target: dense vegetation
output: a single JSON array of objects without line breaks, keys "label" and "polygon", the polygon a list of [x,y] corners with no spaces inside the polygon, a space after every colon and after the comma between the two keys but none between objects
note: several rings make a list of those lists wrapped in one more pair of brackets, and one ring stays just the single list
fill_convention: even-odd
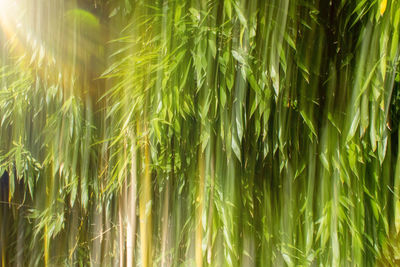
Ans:
[{"label": "dense vegetation", "polygon": [[393,266],[400,263],[400,174],[399,133],[400,105],[399,50],[400,0],[346,0],[336,1],[314,0],[198,0],[113,0],[0,0],[0,176],[0,242],[2,266],[322,266]]}]

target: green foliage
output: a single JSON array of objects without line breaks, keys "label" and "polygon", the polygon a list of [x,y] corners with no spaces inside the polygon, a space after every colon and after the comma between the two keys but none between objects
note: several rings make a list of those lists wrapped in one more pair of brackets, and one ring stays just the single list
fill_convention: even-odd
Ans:
[{"label": "green foliage", "polygon": [[38,0],[21,2],[17,13],[26,12],[19,23],[4,16],[0,40],[6,40],[0,59],[0,172],[6,171],[9,176],[0,204],[2,264],[40,265],[215,266],[395,266],[398,262],[400,218],[399,181],[399,47],[400,1],[318,1],[258,0],[190,1],[77,1],[55,1],[51,5]]}]

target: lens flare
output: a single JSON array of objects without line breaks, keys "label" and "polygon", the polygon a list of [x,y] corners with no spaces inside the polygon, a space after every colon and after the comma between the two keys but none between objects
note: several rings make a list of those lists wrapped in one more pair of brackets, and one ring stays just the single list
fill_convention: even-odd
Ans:
[{"label": "lens flare", "polygon": [[8,35],[14,33],[15,33],[16,28],[18,23],[17,22],[17,16],[15,16],[19,13],[17,8],[17,4],[15,1],[5,0],[0,0],[0,23],[1,27],[6,34]]}]

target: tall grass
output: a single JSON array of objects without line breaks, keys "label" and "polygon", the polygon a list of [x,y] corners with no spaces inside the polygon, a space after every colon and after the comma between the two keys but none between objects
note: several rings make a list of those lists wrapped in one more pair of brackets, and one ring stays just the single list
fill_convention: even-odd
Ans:
[{"label": "tall grass", "polygon": [[162,1],[29,1],[17,2],[0,16],[2,52],[0,58],[0,174],[4,173],[1,179],[0,206],[1,266],[334,266],[395,266],[399,263],[400,195],[399,180],[399,52],[400,4],[399,0],[359,1],[290,1],[286,0]]}]

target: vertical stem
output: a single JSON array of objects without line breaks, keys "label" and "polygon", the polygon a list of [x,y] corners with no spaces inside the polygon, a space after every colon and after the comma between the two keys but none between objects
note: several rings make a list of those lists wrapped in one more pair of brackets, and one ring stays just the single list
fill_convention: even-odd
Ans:
[{"label": "vertical stem", "polygon": [[45,224],[44,231],[44,266],[47,267],[48,265],[48,231],[47,224]]},{"label": "vertical stem", "polygon": [[163,203],[164,203],[162,219],[162,225],[163,223],[162,230],[162,246],[161,265],[162,267],[167,266],[166,263],[166,252],[167,242],[168,224],[169,204],[169,192],[170,182],[168,179],[166,186],[166,188],[164,194],[164,199]]},{"label": "vertical stem", "polygon": [[3,267],[7,266],[5,264],[5,257],[6,255],[4,245],[2,245],[2,258],[1,256],[2,262],[2,267]]},{"label": "vertical stem", "polygon": [[[144,163],[144,177],[143,182],[140,194],[139,207],[140,224],[141,246],[141,250],[142,266],[145,267],[152,266],[152,262],[151,255],[152,257],[151,244],[152,234],[151,229],[152,225],[151,208],[151,186],[150,165],[149,142],[147,135],[145,138],[144,157],[145,162]],[[144,132],[147,133],[146,129]]]},{"label": "vertical stem", "polygon": [[203,203],[204,182],[205,174],[204,158],[203,153],[201,150],[201,145],[199,148],[199,184],[197,196],[196,201],[196,236],[195,249],[196,265],[197,267],[201,267],[203,265],[202,248],[202,242],[203,236],[202,225]]},{"label": "vertical stem", "polygon": [[212,251],[212,232],[213,226],[212,228],[213,220],[213,212],[214,198],[215,168],[215,152],[213,151],[211,157],[212,155],[211,162],[211,168],[210,189],[209,210],[209,211],[207,227],[209,228],[208,234],[207,255],[207,262],[210,266],[211,265]]},{"label": "vertical stem", "polygon": [[123,221],[122,216],[123,210],[122,212],[123,206],[122,200],[123,200],[122,192],[119,198],[118,212],[119,226],[119,263],[120,267],[123,267],[124,259],[124,245],[123,228]]},{"label": "vertical stem", "polygon": [[128,196],[130,207],[128,211],[127,237],[127,267],[134,266],[134,258],[136,238],[136,206],[137,183],[137,179],[136,152],[136,143],[135,138],[133,134],[131,134],[131,145],[130,149],[131,159],[130,181],[129,192],[129,196]]},{"label": "vertical stem", "polygon": [[162,259],[161,266],[169,266],[171,265],[170,261],[167,261],[166,253],[166,249],[168,244],[168,235],[169,213],[169,204],[170,186],[171,182],[173,182],[175,178],[175,159],[174,138],[174,134],[171,139],[171,174],[167,180],[166,183],[166,188],[164,192],[164,199],[163,203],[164,203],[162,219],[163,228],[162,233],[162,256],[161,254]]}]

